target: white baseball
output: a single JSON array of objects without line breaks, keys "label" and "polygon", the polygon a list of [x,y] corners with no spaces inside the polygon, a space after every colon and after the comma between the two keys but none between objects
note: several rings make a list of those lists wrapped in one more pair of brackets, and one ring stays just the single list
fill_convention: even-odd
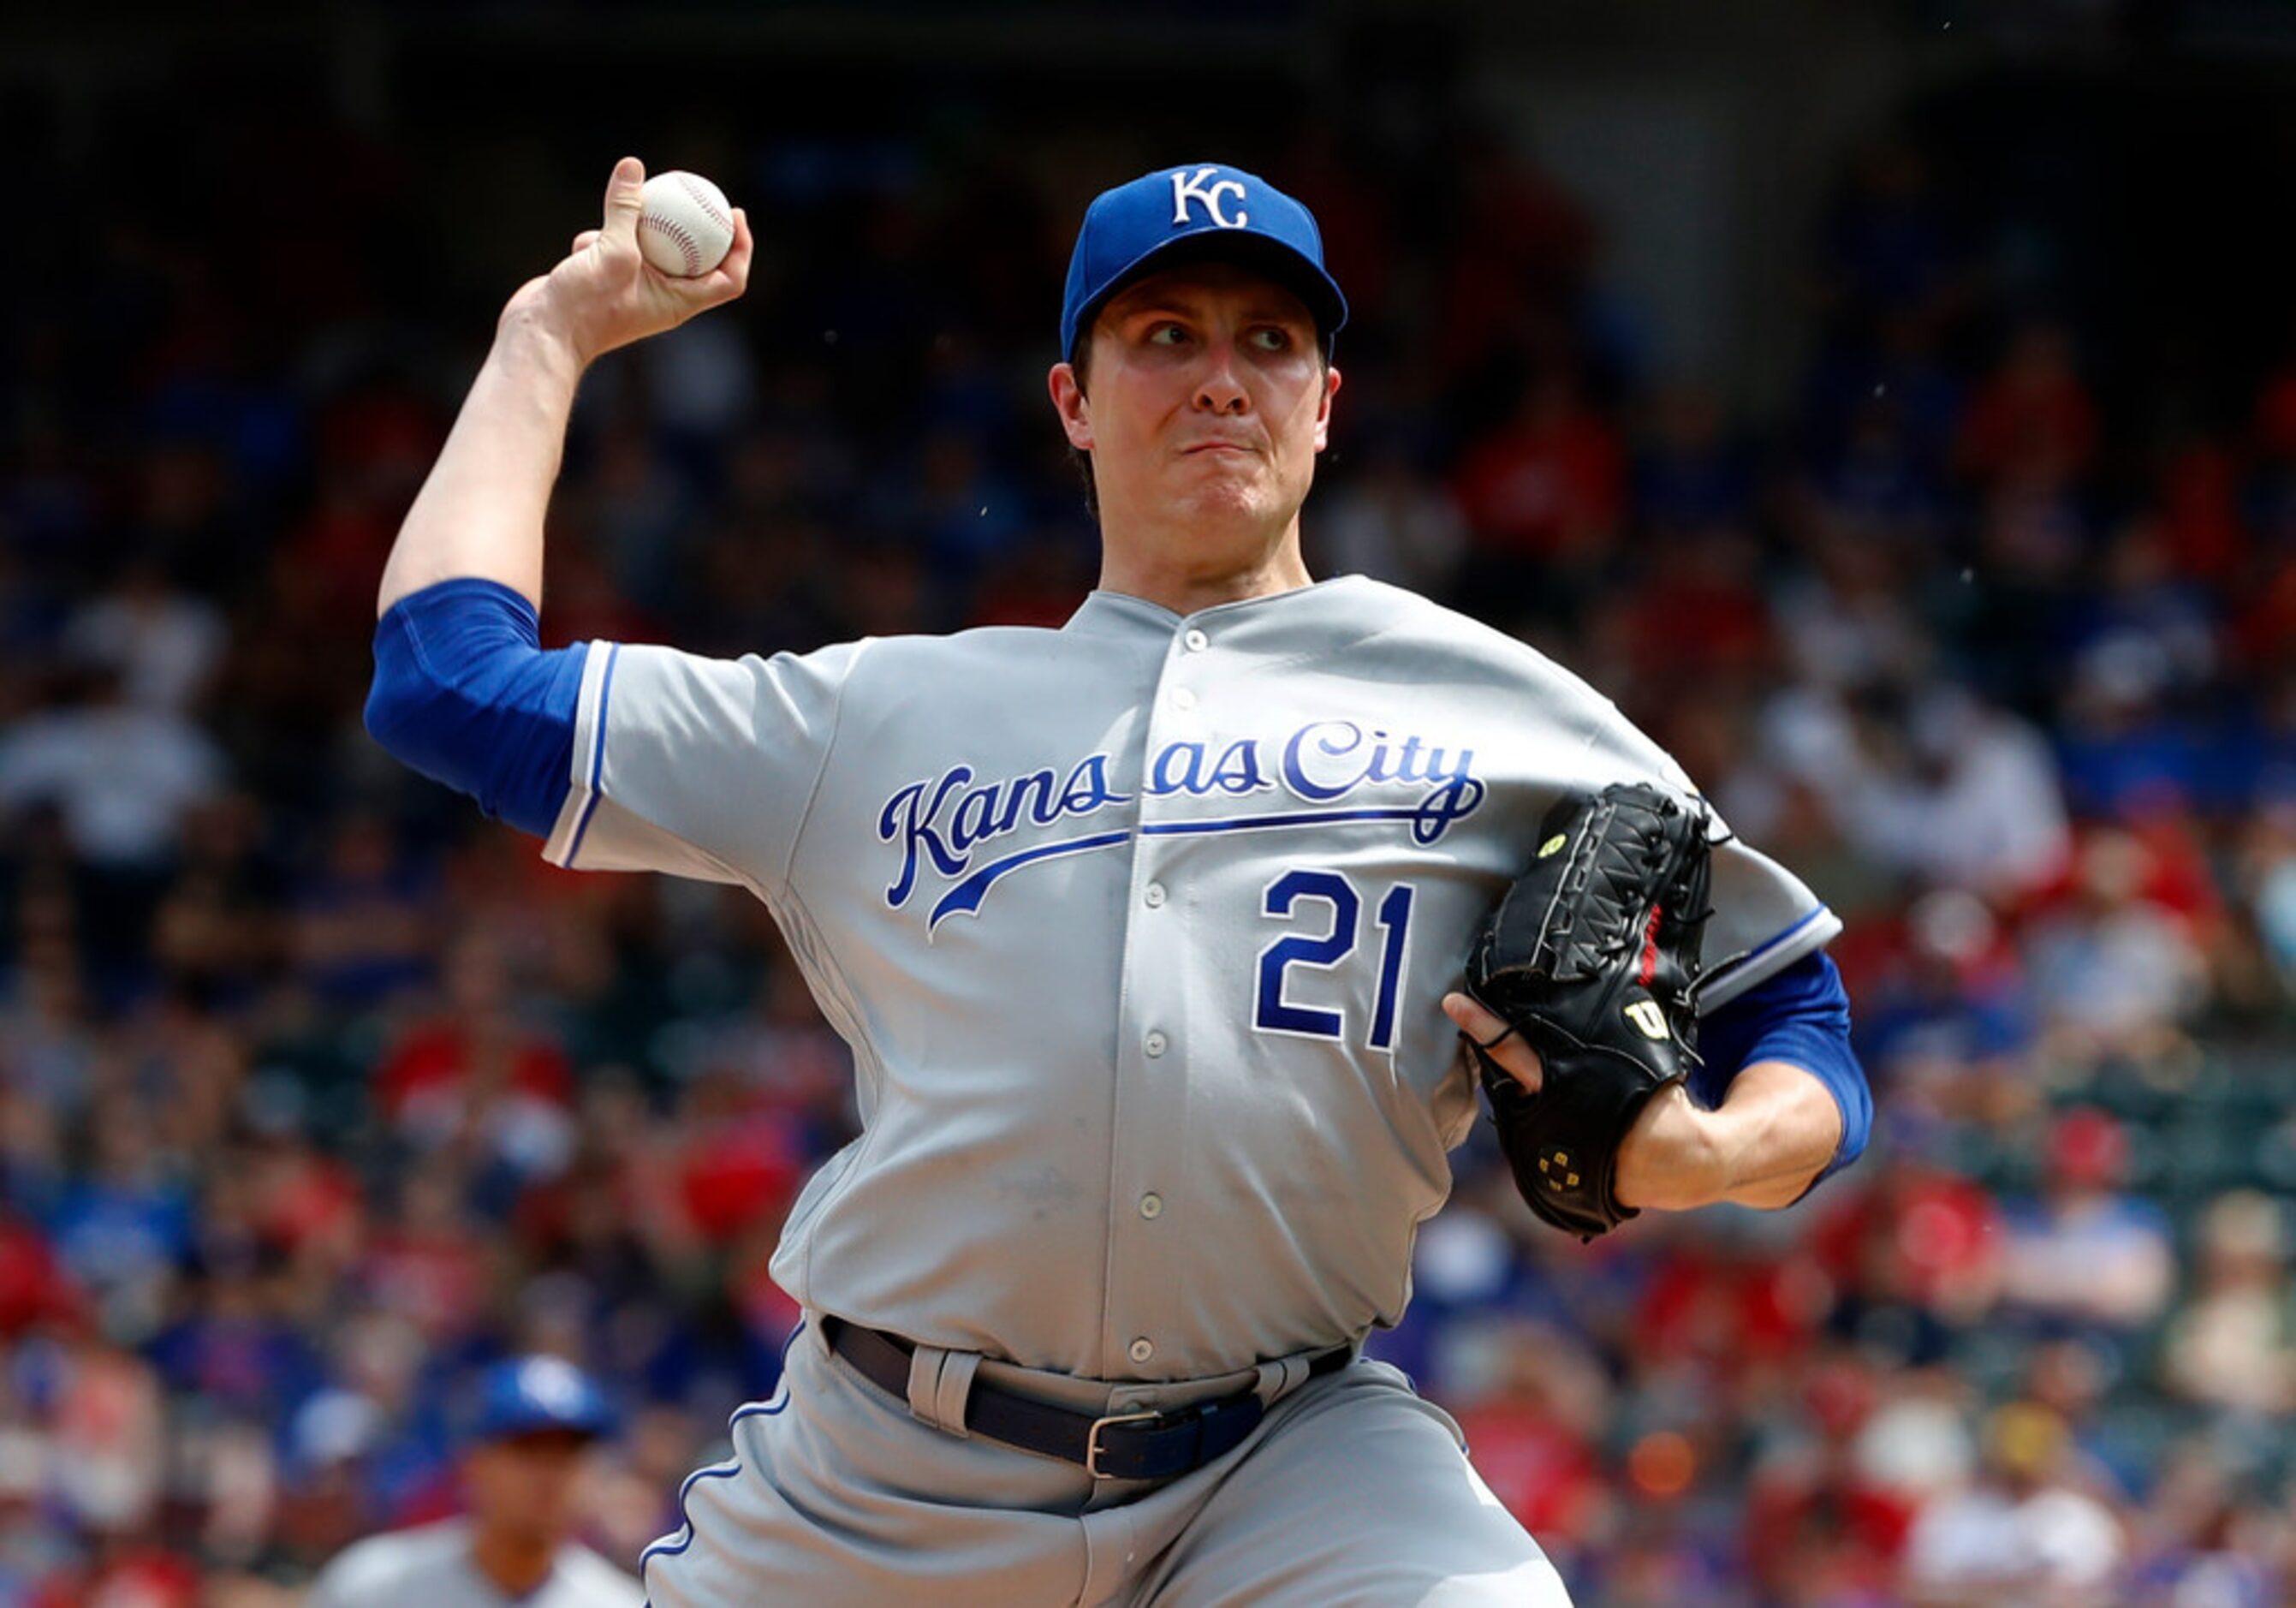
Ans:
[{"label": "white baseball", "polygon": [[663,274],[682,277],[698,277],[716,268],[730,250],[734,236],[733,208],[719,187],[703,176],[675,169],[650,177],[644,185],[637,238],[644,258]]}]

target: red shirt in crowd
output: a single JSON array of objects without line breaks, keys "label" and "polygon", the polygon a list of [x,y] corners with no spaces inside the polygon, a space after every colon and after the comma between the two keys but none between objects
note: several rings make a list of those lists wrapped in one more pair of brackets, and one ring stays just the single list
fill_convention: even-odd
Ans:
[{"label": "red shirt in crowd", "polygon": [[439,1100],[467,1097],[475,1074],[484,1076],[495,1087],[562,1105],[570,1103],[573,1081],[568,1060],[559,1046],[538,1037],[520,1036],[496,1046],[483,1046],[465,1023],[442,1019],[417,1028],[399,1041],[378,1069],[375,1088],[382,1110],[395,1120],[404,1118],[410,1110]]},{"label": "red shirt in crowd", "polygon": [[1606,543],[1623,518],[1627,488],[1627,457],[1618,433],[1609,423],[1578,402],[1559,381],[1547,381],[1514,420],[1470,449],[1459,469],[1454,491],[1480,551],[1534,558],[1578,555]]}]

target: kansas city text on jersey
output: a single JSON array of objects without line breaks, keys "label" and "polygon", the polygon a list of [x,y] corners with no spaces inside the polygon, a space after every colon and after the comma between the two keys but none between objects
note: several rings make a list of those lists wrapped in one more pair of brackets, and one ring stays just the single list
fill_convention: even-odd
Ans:
[{"label": "kansas city text on jersey", "polygon": [[[1414,842],[1430,846],[1483,802],[1488,787],[1472,771],[1473,750],[1434,745],[1415,733],[1398,737],[1343,719],[1306,724],[1278,742],[1242,737],[1223,745],[1191,741],[1168,742],[1149,762],[1141,789],[1148,796],[1244,797],[1280,789],[1312,808],[1145,824],[1137,830],[1145,837],[1386,820],[1407,824]],[[1029,863],[1126,842],[1134,830],[1122,827],[1043,843],[974,863],[976,848],[1028,827],[1049,827],[1067,816],[1081,819],[1134,799],[1111,780],[1111,756],[1100,751],[1077,763],[1064,776],[1052,766],[1006,779],[978,782],[975,767],[960,762],[933,779],[908,783],[888,799],[877,823],[879,838],[901,846],[901,867],[885,894],[887,905],[899,909],[914,895],[922,868],[955,881],[931,912],[930,927],[953,914],[975,914],[992,883]],[[1407,802],[1374,803],[1381,790],[1416,788]]]}]

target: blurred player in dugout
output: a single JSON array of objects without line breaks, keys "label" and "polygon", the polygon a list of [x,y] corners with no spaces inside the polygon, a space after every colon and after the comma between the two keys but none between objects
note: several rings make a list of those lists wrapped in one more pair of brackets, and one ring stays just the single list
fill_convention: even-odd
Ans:
[{"label": "blurred player in dugout", "polygon": [[306,1601],[306,1608],[641,1608],[644,1594],[639,1583],[571,1538],[590,1448],[613,1428],[613,1415],[601,1389],[581,1371],[557,1358],[530,1357],[498,1364],[482,1379],[478,1414],[462,1466],[467,1515],[363,1541],[348,1549],[322,1573]]}]

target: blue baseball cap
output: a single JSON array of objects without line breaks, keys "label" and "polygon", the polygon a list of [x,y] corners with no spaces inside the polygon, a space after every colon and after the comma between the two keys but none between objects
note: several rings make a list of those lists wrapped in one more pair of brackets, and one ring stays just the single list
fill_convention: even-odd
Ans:
[{"label": "blue baseball cap", "polygon": [[560,1358],[532,1355],[494,1365],[480,1381],[478,1413],[472,1430],[474,1440],[494,1441],[529,1434],[564,1431],[594,1439],[611,1433],[617,1418],[602,1389],[585,1372]]},{"label": "blue baseball cap", "polygon": [[1269,275],[1298,294],[1309,309],[1327,346],[1349,316],[1345,297],[1324,266],[1320,232],[1308,208],[1250,173],[1218,163],[1191,163],[1156,170],[1098,195],[1086,210],[1068,268],[1062,317],[1061,349],[1063,359],[1073,361],[1079,340],[1105,300],[1135,278],[1179,261],[1207,258],[1241,262]]}]

